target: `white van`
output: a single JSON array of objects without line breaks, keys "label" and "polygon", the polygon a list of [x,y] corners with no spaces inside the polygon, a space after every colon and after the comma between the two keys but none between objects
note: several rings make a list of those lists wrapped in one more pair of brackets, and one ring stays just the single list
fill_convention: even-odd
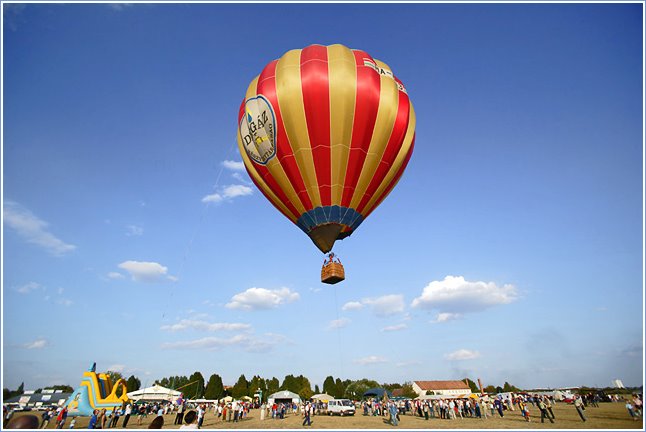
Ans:
[{"label": "white van", "polygon": [[327,411],[328,415],[339,414],[340,416],[349,415],[355,415],[355,407],[352,401],[348,399],[331,399],[328,403]]}]

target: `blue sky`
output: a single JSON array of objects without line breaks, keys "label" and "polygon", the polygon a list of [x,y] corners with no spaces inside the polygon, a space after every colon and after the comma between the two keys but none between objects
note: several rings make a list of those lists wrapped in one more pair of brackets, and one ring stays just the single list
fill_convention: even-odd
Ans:
[{"label": "blue sky", "polygon": [[[642,189],[643,133],[642,4],[253,4],[25,5],[4,3],[3,8],[3,386],[32,388],[61,383],[76,386],[89,364],[138,376],[145,385],[165,376],[219,373],[226,384],[234,384],[240,374],[282,378],[287,374],[303,374],[320,386],[326,376],[394,382],[480,377],[485,385],[509,382],[521,387],[608,385],[615,378],[634,386],[643,382]],[[347,280],[332,287],[318,282],[323,255],[299,229],[278,213],[250,183],[235,144],[237,112],[249,82],[274,58],[316,42],[358,48],[387,63],[406,86],[417,113],[416,149],[400,184],[354,235],[334,246],[346,267]]]}]

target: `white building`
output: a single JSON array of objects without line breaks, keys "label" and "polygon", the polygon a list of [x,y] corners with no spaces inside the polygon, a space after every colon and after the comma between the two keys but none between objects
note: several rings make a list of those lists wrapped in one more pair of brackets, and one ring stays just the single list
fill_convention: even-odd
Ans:
[{"label": "white building", "polygon": [[431,394],[449,396],[458,396],[467,397],[472,394],[470,387],[466,382],[457,380],[451,380],[449,381],[413,381],[412,385],[414,390],[420,396],[426,395],[430,390]]}]

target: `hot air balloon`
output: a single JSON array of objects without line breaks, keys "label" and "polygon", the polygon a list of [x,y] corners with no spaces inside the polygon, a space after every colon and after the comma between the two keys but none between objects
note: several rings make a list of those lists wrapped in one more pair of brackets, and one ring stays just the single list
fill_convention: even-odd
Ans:
[{"label": "hot air balloon", "polygon": [[[412,154],[415,135],[415,114],[405,87],[388,66],[365,52],[337,44],[329,46],[315,45],[287,52],[280,58],[269,63],[249,85],[238,115],[238,146],[247,171],[255,185],[278,210],[306,233],[323,253],[330,252],[335,242],[352,234],[391,191],[400,178]],[[323,282],[335,283],[344,278],[337,275]]]}]

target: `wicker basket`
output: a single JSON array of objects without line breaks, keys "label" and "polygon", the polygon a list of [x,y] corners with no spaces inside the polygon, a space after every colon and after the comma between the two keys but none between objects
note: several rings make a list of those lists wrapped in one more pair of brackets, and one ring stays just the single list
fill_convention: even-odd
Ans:
[{"label": "wicker basket", "polygon": [[342,264],[337,262],[326,263],[322,268],[321,273],[321,282],[329,284],[335,284],[345,279],[345,275],[344,268]]}]

